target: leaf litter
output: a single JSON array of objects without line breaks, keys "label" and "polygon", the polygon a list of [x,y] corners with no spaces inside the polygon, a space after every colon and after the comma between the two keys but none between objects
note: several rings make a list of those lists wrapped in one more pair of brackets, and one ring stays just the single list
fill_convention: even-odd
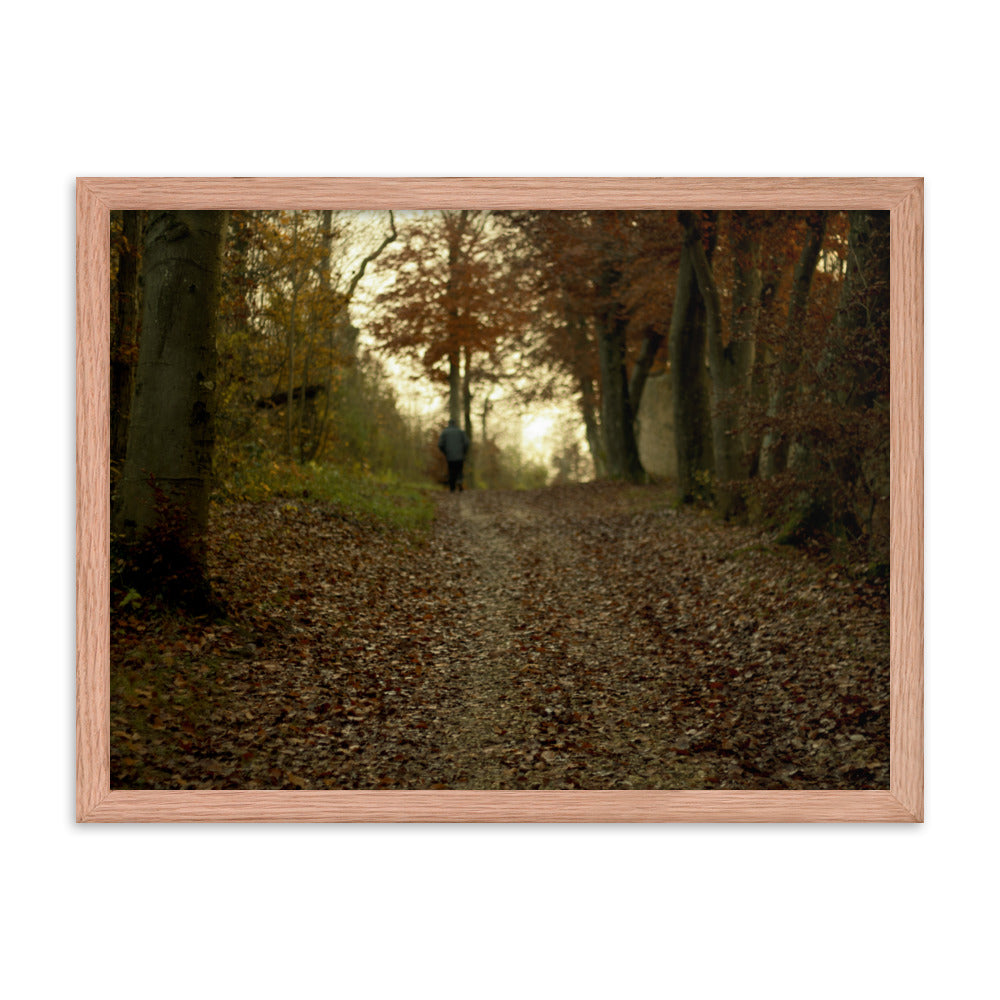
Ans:
[{"label": "leaf litter", "polygon": [[229,611],[225,620],[193,619],[128,603],[112,616],[112,788],[505,789],[887,789],[889,778],[889,622],[887,588],[855,578],[827,557],[773,544],[758,530],[721,524],[704,510],[674,509],[660,487],[587,484],[528,491],[489,491],[439,495],[437,518],[425,537],[393,531],[308,498],[229,503],[212,511],[209,559],[215,587]]}]

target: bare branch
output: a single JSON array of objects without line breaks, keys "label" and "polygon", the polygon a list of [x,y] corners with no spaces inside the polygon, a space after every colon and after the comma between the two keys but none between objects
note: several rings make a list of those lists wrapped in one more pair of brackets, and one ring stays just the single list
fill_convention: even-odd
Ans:
[{"label": "bare branch", "polygon": [[389,209],[389,217],[391,232],[375,250],[363,258],[346,291],[344,300],[345,306],[350,303],[355,289],[363,276],[368,265],[380,255],[390,243],[396,240],[398,236],[395,224],[393,211]]}]

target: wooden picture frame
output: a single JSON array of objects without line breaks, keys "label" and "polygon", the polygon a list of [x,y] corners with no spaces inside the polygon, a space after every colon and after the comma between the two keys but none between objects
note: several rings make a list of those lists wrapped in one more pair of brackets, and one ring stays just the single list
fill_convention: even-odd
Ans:
[{"label": "wooden picture frame", "polygon": [[[923,822],[923,181],[918,178],[417,178],[79,178],[77,188],[77,818],[78,822]],[[713,791],[373,791],[124,791],[110,788],[109,426],[110,210],[153,209],[573,208],[616,209],[881,209],[890,211],[891,266],[890,379],[891,525],[890,582],[890,786],[888,791]]]}]

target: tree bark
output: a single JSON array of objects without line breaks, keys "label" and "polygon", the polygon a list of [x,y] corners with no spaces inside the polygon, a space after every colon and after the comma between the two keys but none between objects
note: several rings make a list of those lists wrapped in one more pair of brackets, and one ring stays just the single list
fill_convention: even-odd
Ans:
[{"label": "tree bark", "polygon": [[752,236],[741,234],[736,245],[736,281],[734,291],[734,319],[728,342],[724,342],[718,289],[701,238],[700,229],[691,212],[678,212],[679,219],[686,232],[686,243],[690,248],[692,268],[705,304],[706,316],[705,328],[711,379],[712,405],[712,439],[716,482],[715,507],[725,520],[740,515],[745,507],[738,484],[748,472],[740,417],[749,395],[749,382],[753,358],[754,303],[759,304],[759,265],[755,262],[754,243]]},{"label": "tree bark", "polygon": [[115,211],[121,226],[121,237],[117,252],[117,270],[112,296],[110,399],[111,434],[110,455],[113,469],[119,470],[126,457],[130,411],[135,378],[139,338],[140,302],[139,272],[141,241],[141,213],[137,211]]},{"label": "tree bark", "polygon": [[599,281],[599,293],[602,303],[597,320],[598,349],[601,377],[601,420],[608,477],[618,480],[641,481],[643,470],[639,459],[626,368],[626,354],[625,337],[627,322],[613,292],[617,276],[606,268]]},{"label": "tree bark", "polygon": [[214,441],[214,407],[216,364],[216,340],[220,287],[221,253],[225,223],[225,212],[167,211],[150,213],[143,251],[144,305],[136,385],[117,527],[132,548],[147,546],[146,575],[164,588],[165,595],[186,603],[204,605],[210,597],[205,570],[205,533],[207,521]]},{"label": "tree bark", "polygon": [[682,502],[690,502],[707,490],[706,478],[714,466],[712,451],[708,377],[705,366],[705,310],[693,273],[690,249],[686,244],[681,253],[668,341],[677,461],[678,488]]},{"label": "tree bark", "polygon": [[463,211],[456,213],[443,213],[446,222],[447,244],[447,270],[445,295],[447,356],[449,365],[449,419],[459,426],[462,416],[461,336],[459,310],[459,270],[461,258],[461,244],[467,220],[467,213]]},{"label": "tree bark", "polygon": [[[734,275],[729,340],[723,351],[728,379],[726,405],[729,410],[729,436],[734,446],[734,459],[731,469],[732,479],[747,480],[756,462],[756,444],[752,440],[748,430],[757,347],[757,333],[761,316],[763,282],[760,265],[761,245],[759,222],[752,213],[737,213],[735,222],[736,232],[734,243]],[[736,505],[740,514],[745,510],[745,494],[740,490],[736,495]]]},{"label": "tree bark", "polygon": [[[295,361],[297,306],[300,278],[297,272],[298,264],[297,256],[298,246],[298,212],[292,212],[292,230],[293,236],[292,247],[293,271],[289,321],[286,333],[287,359],[287,376],[286,381],[288,397],[291,401],[295,380]],[[290,403],[286,410],[286,453],[290,459],[294,457],[293,428],[294,409]]]},{"label": "tree bark", "polygon": [[[822,211],[811,214],[807,219],[805,238],[794,271],[777,375],[772,382],[768,396],[767,415],[771,420],[784,414],[793,388],[793,380],[801,362],[801,342],[811,287],[825,234],[828,212]],[[770,428],[765,435],[761,450],[760,471],[762,478],[768,478],[786,469],[789,442],[787,437]]]},{"label": "tree bark", "polygon": [[461,357],[459,351],[455,350],[448,353],[449,373],[449,419],[459,426],[462,414],[461,397],[461,387],[462,383],[461,372]]},{"label": "tree bark", "polygon": [[467,344],[463,346],[463,372],[462,397],[464,428],[470,448],[465,461],[465,476],[469,483],[473,483],[474,469],[474,456],[471,450],[473,438],[472,405],[472,380],[471,369],[472,353],[470,348]]},{"label": "tree bark", "polygon": [[601,479],[607,477],[607,468],[602,433],[598,417],[598,408],[592,380],[584,375],[580,375],[578,379],[581,396],[581,409],[584,422],[588,445],[594,465],[595,477]]},{"label": "tree bark", "polygon": [[325,323],[326,343],[327,353],[325,371],[325,394],[323,410],[319,416],[316,432],[307,459],[312,462],[320,453],[326,441],[335,373],[335,367],[337,355],[336,347],[337,315],[332,303],[333,293],[331,285],[332,244],[333,240],[332,225],[332,210],[324,210],[321,214],[320,236],[322,249],[320,258],[319,281],[320,286],[321,322]]},{"label": "tree bark", "polygon": [[654,328],[648,328],[645,333],[640,354],[634,365],[628,386],[630,402],[634,419],[638,417],[642,397],[647,379],[658,351],[665,338],[663,334]]}]

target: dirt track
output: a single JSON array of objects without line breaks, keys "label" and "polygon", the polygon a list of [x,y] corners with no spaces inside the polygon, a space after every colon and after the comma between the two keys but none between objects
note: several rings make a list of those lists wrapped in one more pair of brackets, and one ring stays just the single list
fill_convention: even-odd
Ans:
[{"label": "dirt track", "polygon": [[430,543],[422,546],[354,521],[316,502],[282,500],[228,507],[214,522],[213,565],[235,613],[231,624],[147,623],[141,614],[122,620],[112,633],[113,666],[127,674],[112,702],[113,787],[356,788],[876,788],[888,785],[888,616],[885,595],[847,579],[830,563],[773,545],[749,530],[721,525],[705,512],[675,511],[657,488],[586,485],[525,492],[441,494]]}]

